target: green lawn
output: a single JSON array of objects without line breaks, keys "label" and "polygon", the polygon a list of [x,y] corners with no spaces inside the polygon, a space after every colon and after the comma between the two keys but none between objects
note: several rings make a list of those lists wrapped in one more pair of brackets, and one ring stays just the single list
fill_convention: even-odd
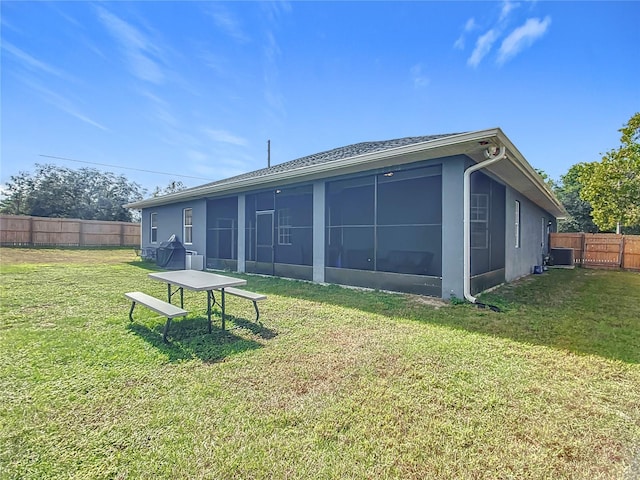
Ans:
[{"label": "green lawn", "polygon": [[141,307],[136,309],[134,324],[128,321],[129,304],[122,293],[136,289],[165,298],[166,285],[146,279],[154,266],[138,260],[131,250],[62,250],[1,248],[0,302],[0,479],[82,478],[333,479],[523,478],[628,479],[640,477],[640,273],[590,270],[555,270],[502,287],[481,300],[502,307],[502,314],[465,305],[447,305],[424,298],[249,276],[247,288],[269,295],[261,305],[262,325],[256,325],[250,301],[228,297],[229,330],[221,333],[216,315],[213,335],[206,334],[205,294],[185,291],[185,307],[192,312],[186,319],[176,319],[170,331],[171,344],[161,342],[164,319]]}]

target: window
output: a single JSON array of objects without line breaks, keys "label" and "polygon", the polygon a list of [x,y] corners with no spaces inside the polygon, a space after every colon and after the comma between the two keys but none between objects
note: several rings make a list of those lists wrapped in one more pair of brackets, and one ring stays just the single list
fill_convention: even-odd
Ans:
[{"label": "window", "polygon": [[326,194],[326,267],[433,276],[441,276],[442,236],[442,183],[440,166],[434,166],[403,170],[387,171],[379,174],[328,182]]},{"label": "window", "polygon": [[471,248],[480,249],[487,249],[489,245],[488,243],[489,231],[489,194],[472,194],[471,197],[470,213],[471,231]]},{"label": "window", "polygon": [[515,247],[520,248],[521,233],[520,231],[521,219],[521,215],[520,202],[516,200],[515,203]]},{"label": "window", "polygon": [[157,213],[153,212],[155,213],[151,213],[150,220],[151,230],[150,235],[151,243],[157,243],[157,229],[158,231],[157,222]]},{"label": "window", "polygon": [[184,224],[183,239],[185,244],[192,244],[192,208],[185,208],[183,211]]},{"label": "window", "polygon": [[291,245],[291,212],[290,208],[283,208],[278,210],[278,245]]}]

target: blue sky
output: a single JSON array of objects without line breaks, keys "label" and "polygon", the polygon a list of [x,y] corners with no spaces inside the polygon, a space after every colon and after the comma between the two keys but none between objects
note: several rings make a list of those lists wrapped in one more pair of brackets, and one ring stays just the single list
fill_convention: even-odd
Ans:
[{"label": "blue sky", "polygon": [[[20,171],[33,171],[36,163],[51,163],[70,168],[93,167],[123,175],[150,190],[176,179],[191,187],[266,166],[267,139],[271,140],[272,165],[356,142],[501,127],[535,169],[540,167],[557,180],[574,163],[599,160],[600,154],[619,145],[619,129],[640,107],[639,2],[288,2],[23,2],[1,1],[1,183]],[[135,169],[180,174],[184,177],[143,172]],[[42,155],[85,161],[91,164],[49,158]]]}]

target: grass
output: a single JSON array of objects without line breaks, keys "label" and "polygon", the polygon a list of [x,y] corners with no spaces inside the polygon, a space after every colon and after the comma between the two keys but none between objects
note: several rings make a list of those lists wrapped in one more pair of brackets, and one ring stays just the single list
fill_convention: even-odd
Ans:
[{"label": "grass", "polygon": [[446,305],[421,297],[349,289],[247,275],[248,289],[269,295],[261,305],[262,325],[256,325],[250,301],[228,297],[229,331],[206,334],[205,295],[185,291],[185,306],[193,313],[172,323],[168,346],[160,341],[164,319],[143,308],[136,309],[134,323],[129,323],[125,291],[140,290],[164,298],[167,287],[146,277],[155,266],[138,260],[131,250],[65,250],[1,248],[0,252],[0,479],[106,478],[403,478],[519,478],[632,479],[640,474],[640,274],[591,270],[555,270],[510,284],[482,297],[482,301],[501,306],[503,314],[464,305]]}]

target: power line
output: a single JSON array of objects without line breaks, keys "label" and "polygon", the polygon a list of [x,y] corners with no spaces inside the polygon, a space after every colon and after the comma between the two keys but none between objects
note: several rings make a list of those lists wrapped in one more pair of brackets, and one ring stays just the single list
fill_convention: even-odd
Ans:
[{"label": "power line", "polygon": [[87,164],[103,166],[114,168],[117,168],[149,173],[164,175],[175,177],[179,177],[195,179],[202,180],[211,181],[211,179],[200,177],[185,175],[164,172],[128,167],[107,164],[87,161],[78,160],[69,158],[50,155],[41,154],[38,156],[48,158],[62,160]]}]

